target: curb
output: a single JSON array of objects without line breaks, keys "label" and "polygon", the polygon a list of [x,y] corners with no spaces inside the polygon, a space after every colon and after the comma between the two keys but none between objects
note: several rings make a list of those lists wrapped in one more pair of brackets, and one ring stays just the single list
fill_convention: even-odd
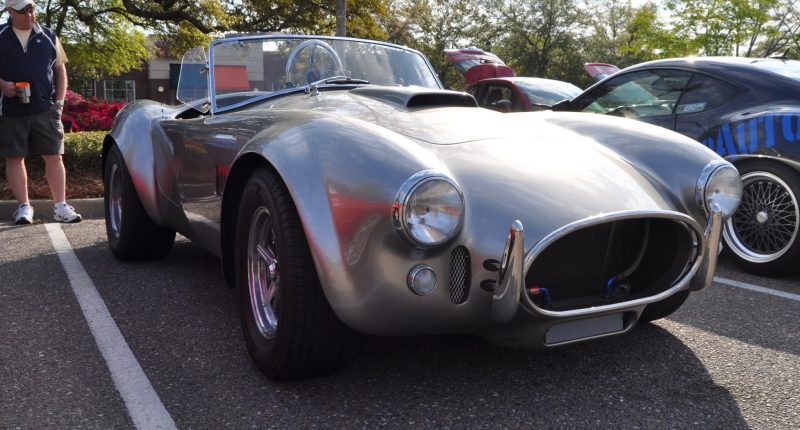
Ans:
[{"label": "curb", "polygon": [[[81,199],[67,200],[68,204],[72,205],[77,213],[81,214],[82,219],[104,219],[104,209],[103,198],[89,198],[87,199]],[[53,222],[53,202],[50,200],[31,200],[31,205],[34,209],[34,220],[40,219],[44,222]],[[11,220],[14,212],[18,207],[17,201],[11,200],[0,200],[0,221]]]}]

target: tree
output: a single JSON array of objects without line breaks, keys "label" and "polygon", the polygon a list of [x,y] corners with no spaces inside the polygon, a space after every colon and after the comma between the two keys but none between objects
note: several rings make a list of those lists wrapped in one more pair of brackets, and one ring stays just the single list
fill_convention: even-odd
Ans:
[{"label": "tree", "polygon": [[[140,67],[152,55],[178,56],[192,47],[208,42],[212,36],[232,32],[281,32],[333,34],[335,29],[335,0],[314,0],[302,2],[287,0],[270,1],[258,0],[52,0],[42,2],[38,20],[58,33],[70,58],[70,73],[92,78],[101,75],[117,75]],[[386,35],[377,23],[387,12],[384,0],[348,0],[348,36],[384,39]],[[145,33],[149,33],[149,40],[170,41],[158,46],[148,42]]]},{"label": "tree", "polygon": [[576,39],[587,27],[587,12],[578,5],[578,0],[526,0],[522,1],[500,0],[489,0],[484,2],[487,8],[496,11],[496,23],[502,23],[502,31],[497,42],[498,46],[495,51],[520,76],[557,77],[566,75],[564,66],[574,62],[570,55],[577,46]]},{"label": "tree", "polygon": [[719,55],[751,55],[756,42],[762,37],[771,33],[770,14],[779,5],[778,0],[668,0],[666,4],[668,10],[674,13],[677,20],[675,26],[676,33],[692,41],[699,54],[712,56]]},{"label": "tree", "polygon": [[800,3],[796,0],[783,0],[778,2],[771,15],[771,22],[772,26],[767,29],[765,37],[760,40],[756,40],[756,45],[752,49],[753,56],[766,57],[775,55],[796,58],[800,55]]},{"label": "tree", "polygon": [[684,56],[692,53],[692,44],[676,36],[672,30],[666,27],[659,17],[658,6],[652,2],[645,3],[637,7],[633,6],[631,0],[607,0],[600,2],[591,2],[587,0],[586,8],[592,7],[594,12],[590,18],[590,31],[584,39],[584,54],[589,62],[599,61],[613,64],[621,68],[646,61],[661,58]]},{"label": "tree", "polygon": [[489,16],[472,0],[391,0],[387,6],[394,13],[383,17],[380,23],[385,30],[390,42],[411,47],[419,50],[425,54],[445,87],[459,89],[465,87],[465,81],[455,68],[448,64],[444,49],[462,48],[475,45],[484,49],[491,49],[492,32],[487,20]]}]

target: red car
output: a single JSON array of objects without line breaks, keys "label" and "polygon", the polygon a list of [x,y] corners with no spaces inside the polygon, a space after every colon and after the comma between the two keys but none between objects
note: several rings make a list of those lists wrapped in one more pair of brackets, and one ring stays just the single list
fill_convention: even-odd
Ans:
[{"label": "red car", "polygon": [[529,77],[516,77],[513,70],[507,66],[495,55],[473,47],[459,50],[446,50],[448,61],[456,67],[464,76],[468,85],[467,91],[475,97],[481,107],[504,112],[515,112],[544,110],[561,101],[573,98],[582,92],[580,88],[570,83],[557,80]]}]

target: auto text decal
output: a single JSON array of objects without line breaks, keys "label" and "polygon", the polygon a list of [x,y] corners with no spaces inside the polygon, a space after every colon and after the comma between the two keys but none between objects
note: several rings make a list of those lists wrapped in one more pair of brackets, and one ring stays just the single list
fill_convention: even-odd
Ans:
[{"label": "auto text decal", "polygon": [[724,124],[717,130],[716,135],[712,134],[702,139],[702,143],[722,156],[738,154],[751,154],[763,149],[774,148],[776,144],[789,143],[800,143],[800,113],[766,115],[735,123]]}]

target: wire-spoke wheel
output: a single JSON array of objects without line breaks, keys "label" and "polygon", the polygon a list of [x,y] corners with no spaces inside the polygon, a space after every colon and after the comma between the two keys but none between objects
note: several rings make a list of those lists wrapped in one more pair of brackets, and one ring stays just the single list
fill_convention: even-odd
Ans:
[{"label": "wire-spoke wheel", "polygon": [[742,176],[743,190],[742,200],[738,209],[725,225],[724,236],[727,247],[731,252],[737,265],[750,272],[762,275],[777,275],[797,271],[797,258],[800,254],[800,246],[797,241],[800,230],[800,206],[798,202],[800,182],[795,171],[786,166],[762,161],[758,161],[739,167]]},{"label": "wire-spoke wheel", "polygon": [[251,357],[262,372],[273,379],[293,379],[330,373],[340,369],[348,363],[357,339],[356,334],[339,320],[327,301],[321,286],[300,219],[291,196],[279,176],[271,170],[264,168],[254,172],[245,187],[240,200],[235,236],[235,268],[242,328]]}]

